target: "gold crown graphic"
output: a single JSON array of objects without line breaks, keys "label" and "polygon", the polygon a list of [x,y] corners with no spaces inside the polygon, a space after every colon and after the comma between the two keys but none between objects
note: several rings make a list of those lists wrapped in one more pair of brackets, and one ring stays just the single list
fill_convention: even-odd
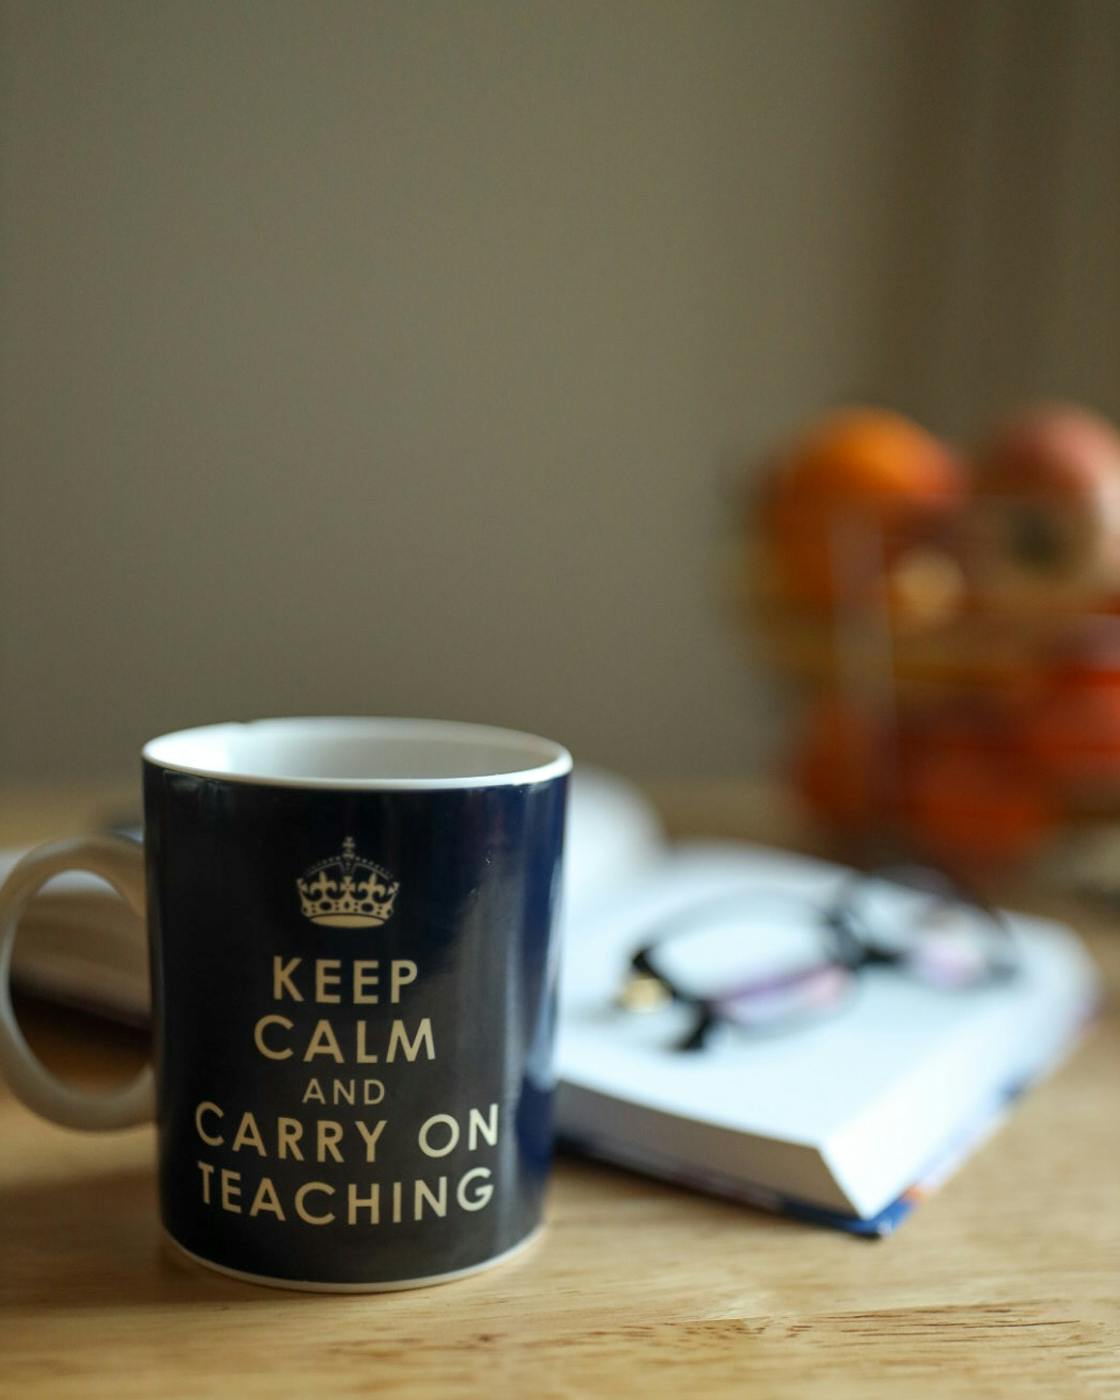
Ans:
[{"label": "gold crown graphic", "polygon": [[307,869],[297,883],[303,915],[313,923],[326,926],[351,928],[380,926],[391,916],[399,884],[386,870],[355,854],[355,843],[350,836],[343,841],[342,852],[318,862]]}]

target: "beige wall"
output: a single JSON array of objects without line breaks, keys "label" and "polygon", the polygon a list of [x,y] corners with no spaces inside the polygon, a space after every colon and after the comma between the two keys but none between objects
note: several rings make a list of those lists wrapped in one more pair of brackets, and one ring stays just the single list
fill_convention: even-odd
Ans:
[{"label": "beige wall", "polygon": [[[190,722],[277,712],[407,712],[491,719],[561,736],[585,757],[648,773],[739,768],[765,754],[774,726],[765,681],[745,665],[721,611],[716,580],[729,477],[741,459],[824,401],[856,393],[907,397],[915,348],[895,314],[913,256],[941,265],[937,239],[916,240],[896,191],[920,191],[905,143],[938,139],[913,119],[913,92],[927,70],[924,6],[903,0],[601,0],[380,3],[167,3],[4,3],[1,403],[4,425],[0,575],[0,771],[31,776],[119,768],[145,735]],[[913,407],[960,413],[940,380],[921,380]]]}]

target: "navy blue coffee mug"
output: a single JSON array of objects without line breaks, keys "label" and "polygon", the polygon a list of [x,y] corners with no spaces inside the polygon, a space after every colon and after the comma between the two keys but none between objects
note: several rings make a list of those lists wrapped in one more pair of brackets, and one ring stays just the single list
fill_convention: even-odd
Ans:
[{"label": "navy blue coffee mug", "polygon": [[[433,720],[283,719],[205,727],[156,738],[143,749],[145,847],[103,836],[47,845],[25,856],[0,891],[0,1066],[25,1104],[72,1128],[109,1128],[158,1121],[161,1216],[170,1241],[196,1261],[251,1281],[323,1291],[398,1288],[451,1279],[491,1265],[524,1245],[539,1228],[551,1152],[552,1056],[557,962],[554,924],[559,891],[569,754],[553,742],[510,731]],[[12,1016],[6,971],[19,914],[47,878],[70,868],[101,875],[149,922],[155,1065],[115,1095],[90,1095],[59,1082],[32,1056]]]}]

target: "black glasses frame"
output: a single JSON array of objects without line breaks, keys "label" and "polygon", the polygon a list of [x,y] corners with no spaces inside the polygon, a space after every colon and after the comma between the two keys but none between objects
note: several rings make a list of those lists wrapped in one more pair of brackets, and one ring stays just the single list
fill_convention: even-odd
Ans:
[{"label": "black glasses frame", "polygon": [[[906,970],[911,950],[890,947],[878,942],[871,931],[861,926],[859,895],[875,883],[891,883],[944,902],[964,905],[982,916],[990,936],[989,956],[981,973],[954,991],[967,992],[1014,977],[1020,966],[1007,917],[963,880],[933,866],[890,865],[852,874],[829,904],[817,910],[823,952],[818,967],[837,966],[854,978],[874,967],[891,967]],[[657,953],[664,945],[694,932],[719,911],[742,906],[746,892],[738,890],[699,903],[654,929],[632,953],[618,1003],[630,1011],[650,1010],[670,1002],[687,1007],[695,1014],[692,1026],[674,1048],[687,1051],[703,1049],[716,1026],[729,1020],[720,1007],[720,998],[697,994],[682,987],[657,961]],[[793,1017],[777,1026],[767,1028],[769,1033],[791,1031],[803,1018]],[[762,979],[760,989],[774,979]]]}]

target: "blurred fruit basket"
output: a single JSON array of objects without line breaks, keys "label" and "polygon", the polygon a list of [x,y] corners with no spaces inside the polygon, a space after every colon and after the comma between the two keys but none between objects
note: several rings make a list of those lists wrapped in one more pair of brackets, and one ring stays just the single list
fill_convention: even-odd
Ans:
[{"label": "blurred fruit basket", "polygon": [[970,451],[957,451],[897,413],[863,407],[837,412],[814,424],[770,458],[745,513],[738,596],[744,615],[763,638],[770,664],[799,697],[790,771],[811,809],[847,850],[895,848],[977,872],[1023,860],[1072,824],[1120,818],[1120,434],[1105,419],[1074,405],[1041,404],[1010,413]]}]

